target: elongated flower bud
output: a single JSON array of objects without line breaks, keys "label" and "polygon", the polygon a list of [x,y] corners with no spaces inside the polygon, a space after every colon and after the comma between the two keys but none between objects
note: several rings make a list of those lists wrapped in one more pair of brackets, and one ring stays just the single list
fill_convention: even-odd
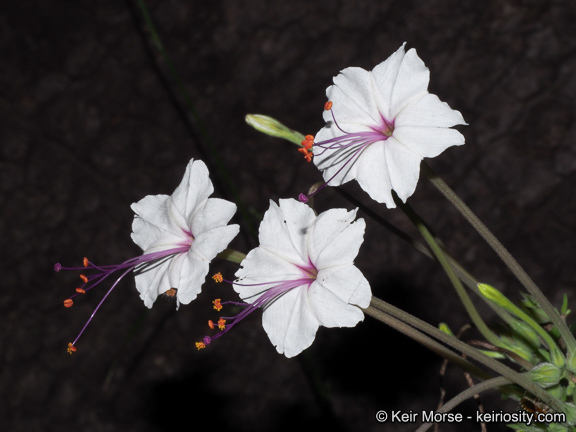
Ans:
[{"label": "elongated flower bud", "polygon": [[247,114],[245,120],[250,126],[263,133],[275,137],[287,140],[300,146],[305,137],[304,135],[287,127],[273,118],[268,116],[257,114]]}]

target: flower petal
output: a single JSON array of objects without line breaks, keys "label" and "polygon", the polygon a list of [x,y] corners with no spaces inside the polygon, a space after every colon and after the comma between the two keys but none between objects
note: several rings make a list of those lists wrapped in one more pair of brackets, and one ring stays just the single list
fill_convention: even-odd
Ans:
[{"label": "flower petal", "polygon": [[[346,122],[357,123],[373,127],[378,127],[381,123],[381,116],[373,96],[374,92],[370,72],[358,67],[350,67],[343,70],[333,79],[334,84],[328,88],[326,93],[329,101],[333,103],[332,110],[338,122]],[[332,113],[329,111],[324,111],[323,115],[324,119],[327,123],[333,121]]]},{"label": "flower petal", "polygon": [[307,259],[305,239],[306,231],[315,218],[314,212],[306,205],[297,201],[293,200],[280,200],[280,206],[278,206],[272,201],[270,201],[270,208],[265,214],[259,230],[259,238],[261,246],[290,262],[300,266],[304,266],[308,264]]},{"label": "flower petal", "polygon": [[[372,296],[370,286],[368,282],[359,269],[353,265],[343,265],[320,270],[316,280],[312,285],[317,290],[321,287],[330,292],[344,302],[356,305],[360,307],[365,308],[369,306]],[[319,307],[314,305],[315,310]]]},{"label": "flower petal", "polygon": [[410,104],[414,100],[422,96],[427,93],[428,84],[430,75],[429,70],[418,56],[415,49],[410,49],[404,57],[400,66],[391,96],[390,109],[390,115],[394,118],[398,115],[403,108]]},{"label": "flower petal", "polygon": [[302,273],[300,269],[291,263],[280,257],[276,254],[267,250],[265,246],[260,246],[249,252],[246,258],[242,261],[240,269],[234,274],[239,280],[233,286],[235,291],[239,294],[242,299],[250,302],[255,300],[255,296],[277,285],[281,281],[298,279],[302,277]]},{"label": "flower petal", "polygon": [[405,202],[407,198],[413,194],[417,184],[419,176],[421,157],[394,138],[388,140],[385,148],[387,164],[392,184],[392,188],[397,194],[400,199]]},{"label": "flower petal", "polygon": [[287,292],[282,296],[267,306],[263,314],[263,326],[272,343],[276,346],[278,353],[283,354],[289,358],[298,354],[311,345],[314,339],[319,326],[319,322],[311,310],[306,289],[296,288]]},{"label": "flower petal", "polygon": [[213,185],[209,178],[208,170],[203,161],[195,161],[192,159],[188,164],[183,178],[180,184],[173,193],[171,198],[174,206],[189,224],[195,212],[200,210],[208,198],[214,191]]},{"label": "flower petal", "polygon": [[[169,209],[170,197],[166,195],[150,195],[131,205],[132,210],[137,214],[133,221],[131,239],[146,252],[151,252],[171,248],[176,244],[186,239],[181,230],[173,221]],[[150,250],[153,246],[155,250]]]},{"label": "flower petal", "polygon": [[226,225],[208,230],[197,235],[191,245],[190,249],[190,253],[194,254],[199,260],[210,262],[219,253],[224,250],[239,232],[239,225]]},{"label": "flower petal", "polygon": [[184,304],[188,304],[197,297],[200,292],[209,270],[209,261],[198,259],[191,249],[186,255],[182,255],[179,259],[175,259],[170,272],[170,276],[171,286],[177,288],[177,297],[178,303]]},{"label": "flower petal", "polygon": [[363,241],[363,236],[365,228],[365,223],[363,219],[354,222],[357,210],[348,212],[344,209],[330,209],[317,217],[310,235],[309,246],[309,252],[310,258],[318,270],[332,266],[346,264],[352,264],[359,251],[359,248]]},{"label": "flower petal", "polygon": [[388,165],[386,147],[391,138],[386,141],[373,143],[365,149],[356,164],[357,168],[355,171],[357,180],[362,189],[369,194],[371,198],[380,203],[386,203],[388,208],[394,208],[395,206],[391,193],[392,185]]},{"label": "flower petal", "polygon": [[209,198],[204,206],[201,207],[198,211],[194,211],[194,216],[189,222],[192,234],[196,236],[213,228],[224,226],[228,223],[235,213],[237,208],[234,203],[222,199],[214,198]]},{"label": "flower petal", "polygon": [[465,141],[464,136],[458,131],[453,129],[429,127],[399,127],[394,132],[394,138],[405,146],[421,157],[435,157],[451,146],[462,145]]},{"label": "flower petal", "polygon": [[364,315],[359,307],[349,304],[343,301],[331,292],[318,284],[313,283],[308,292],[309,299],[313,313],[321,325],[328,328],[339,327],[354,327],[358,322],[363,321]]},{"label": "flower petal", "polygon": [[373,85],[374,98],[381,113],[386,119],[390,120],[394,118],[391,112],[392,95],[401,65],[405,56],[404,43],[399,49],[384,61],[375,67],[371,72],[371,77]]},{"label": "flower petal", "polygon": [[402,110],[398,114],[395,120],[397,126],[436,127],[442,127],[446,128],[458,125],[464,125],[466,124],[460,112],[456,110],[451,109],[447,103],[440,101],[436,95],[430,94],[425,95],[409,104]]},{"label": "flower petal", "polygon": [[136,268],[134,272],[136,289],[139,291],[141,298],[146,306],[150,309],[159,295],[167,291],[172,287],[169,278],[170,273],[169,269],[173,259],[178,258],[170,256],[160,260],[150,262]]}]

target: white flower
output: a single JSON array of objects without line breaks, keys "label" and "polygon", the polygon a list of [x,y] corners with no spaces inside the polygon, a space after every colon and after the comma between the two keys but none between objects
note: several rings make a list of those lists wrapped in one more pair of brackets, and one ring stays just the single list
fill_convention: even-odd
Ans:
[{"label": "white flower", "polygon": [[338,186],[356,178],[362,188],[377,202],[384,203],[390,208],[396,207],[390,191],[394,190],[404,202],[414,191],[418,180],[421,160],[425,157],[435,157],[451,146],[464,144],[464,137],[457,131],[449,128],[456,125],[465,124],[462,115],[428,92],[429,71],[413,48],[405,53],[404,46],[370,72],[357,67],[345,68],[334,80],[334,84],[327,89],[327,97],[332,104],[328,104],[323,116],[327,124],[317,135],[313,147],[314,161],[328,184]]},{"label": "white flower", "polygon": [[158,296],[176,287],[177,306],[189,303],[196,298],[208,272],[210,261],[229,244],[239,231],[239,225],[226,225],[237,210],[235,204],[221,199],[209,198],[214,189],[209,177],[206,165],[201,161],[190,160],[182,181],[171,196],[163,195],[151,195],[130,206],[136,214],[132,227],[132,240],[144,250],[144,256],[150,257],[147,262],[139,264],[135,271],[136,288],[147,307],[151,307]]},{"label": "white flower", "polygon": [[208,198],[213,191],[206,166],[203,162],[191,160],[188,165],[182,182],[176,189],[172,196],[162,195],[148,196],[131,206],[136,214],[132,227],[132,240],[144,250],[143,254],[115,265],[97,265],[84,257],[82,267],[64,267],[58,262],[54,267],[55,271],[70,270],[80,270],[91,273],[79,275],[83,283],[72,296],[64,301],[64,307],[71,307],[76,296],[85,294],[100,284],[115,272],[122,272],[106,293],[74,341],[68,344],[67,352],[72,353],[77,350],[75,345],[110,293],[129,272],[134,270],[136,286],[146,306],[151,307],[158,296],[163,293],[170,296],[176,296],[177,308],[181,304],[187,304],[194,299],[200,291],[206,275],[210,261],[220,252],[226,248],[228,244],[238,233],[239,225],[226,225],[236,211],[236,205],[221,199]]},{"label": "white flower", "polygon": [[364,219],[355,220],[356,210],[348,212],[344,209],[331,209],[317,216],[308,206],[292,199],[280,200],[278,207],[273,201],[260,226],[259,234],[260,246],[251,251],[243,261],[236,275],[239,279],[234,282],[234,288],[251,308],[263,307],[263,326],[278,352],[292,358],[311,345],[319,326],[330,327],[353,327],[365,317],[361,309],[369,306],[371,295],[369,283],[353,263],[362,242],[365,226]]}]

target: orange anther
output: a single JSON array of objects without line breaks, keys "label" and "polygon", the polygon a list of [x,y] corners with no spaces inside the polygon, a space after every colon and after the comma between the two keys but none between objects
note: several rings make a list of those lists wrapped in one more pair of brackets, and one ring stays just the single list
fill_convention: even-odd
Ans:
[{"label": "orange anther", "polygon": [[301,144],[305,149],[310,150],[312,148],[314,143],[313,140],[303,140],[301,143]]},{"label": "orange anther", "polygon": [[76,288],[76,292],[81,293],[79,294],[84,294],[87,292],[84,289],[80,288]]},{"label": "orange anther", "polygon": [[311,153],[309,153],[305,155],[305,158],[307,162],[311,162],[313,154]]},{"label": "orange anther", "polygon": [[306,156],[309,153],[307,149],[303,147],[297,148],[299,149],[297,150],[301,153]]},{"label": "orange anther", "polygon": [[332,108],[333,104],[331,101],[329,101],[325,103],[324,109],[328,111],[329,110]]},{"label": "orange anther", "polygon": [[84,257],[83,260],[83,265],[84,267],[88,267],[89,265],[89,261],[87,257]]},{"label": "orange anther", "polygon": [[314,140],[314,136],[312,135],[306,135],[305,138],[306,141],[311,141],[313,142]]},{"label": "orange anther", "polygon": [[220,330],[224,330],[225,329],[225,325],[226,321],[225,319],[220,318],[218,322],[218,326]]},{"label": "orange anther", "polygon": [[214,324],[212,320],[209,320],[208,322],[208,326],[212,329],[214,329]]},{"label": "orange anther", "polygon": [[203,349],[207,346],[202,342],[196,342],[195,344],[197,349],[199,350],[202,349]]},{"label": "orange anther", "polygon": [[221,300],[222,299],[216,299],[212,302],[214,306],[213,307],[215,310],[220,311],[222,309]]},{"label": "orange anther", "polygon": [[73,306],[73,300],[71,299],[68,299],[64,300],[64,305],[67,309],[68,308]]},{"label": "orange anther", "polygon": [[87,283],[88,282],[88,278],[83,274],[82,273],[79,277],[83,280],[84,283]]},{"label": "orange anther", "polygon": [[221,283],[223,280],[222,274],[219,272],[212,276],[213,280],[217,283]]},{"label": "orange anther", "polygon": [[71,354],[77,351],[77,348],[71,343],[69,343],[67,348],[67,352],[70,354]]},{"label": "orange anther", "polygon": [[171,288],[164,293],[164,294],[169,297],[174,297],[176,295],[177,291],[177,289],[173,288]]}]

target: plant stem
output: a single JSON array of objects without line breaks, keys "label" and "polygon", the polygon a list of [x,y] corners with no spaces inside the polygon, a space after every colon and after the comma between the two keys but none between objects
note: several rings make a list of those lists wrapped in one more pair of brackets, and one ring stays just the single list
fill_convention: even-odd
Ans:
[{"label": "plant stem", "polygon": [[541,387],[537,385],[524,375],[513,370],[507,366],[494,359],[493,359],[467,344],[454,337],[443,332],[435,327],[380,299],[372,296],[371,306],[390,315],[427,334],[446,344],[491,369],[498,374],[508,379],[534,395],[548,405],[557,412],[563,412],[563,403],[551,395]]},{"label": "plant stem", "polygon": [[463,286],[460,280],[455,274],[445,255],[433,236],[428,229],[423,221],[408,204],[402,202],[393,191],[393,196],[396,203],[406,214],[418,229],[438,261],[444,270],[455,289],[468,314],[479,331],[489,342],[496,346],[508,348],[486,324],[481,317]]},{"label": "plant stem", "polygon": [[[435,412],[440,413],[448,412],[464,401],[486,390],[510,384],[510,380],[503,377],[496,377],[477,384],[471,387],[457,395]],[[434,424],[432,423],[423,423],[415,432],[425,432]]]},{"label": "plant stem", "polygon": [[373,306],[369,306],[368,308],[363,310],[366,314],[386,324],[424,346],[439,355],[459,366],[463,369],[480,378],[484,379],[491,378],[490,374],[469,362],[462,357],[438,342],[402,321],[393,317],[387,313],[378,309]]},{"label": "plant stem", "polygon": [[237,264],[240,264],[246,256],[244,253],[228,248],[218,254],[217,257]]},{"label": "plant stem", "polygon": [[[388,230],[393,234],[419,251],[429,258],[434,259],[434,255],[426,245],[415,239],[387,221],[378,214],[358,200],[353,196],[340,187],[334,189],[345,198],[358,207],[368,216]],[[455,273],[462,282],[477,295],[505,322],[511,325],[514,320],[508,313],[502,309],[497,307],[491,302],[481,295],[477,287],[478,281],[468,272],[440,245],[444,254],[449,261]]]},{"label": "plant stem", "polygon": [[568,348],[569,352],[576,352],[576,340],[556,310],[529,276],[503,245],[499,241],[471,210],[441,178],[424,162],[422,162],[421,170],[428,177],[431,182],[456,208],[492,248],[512,272],[515,276],[534,298],[557,329]]}]

